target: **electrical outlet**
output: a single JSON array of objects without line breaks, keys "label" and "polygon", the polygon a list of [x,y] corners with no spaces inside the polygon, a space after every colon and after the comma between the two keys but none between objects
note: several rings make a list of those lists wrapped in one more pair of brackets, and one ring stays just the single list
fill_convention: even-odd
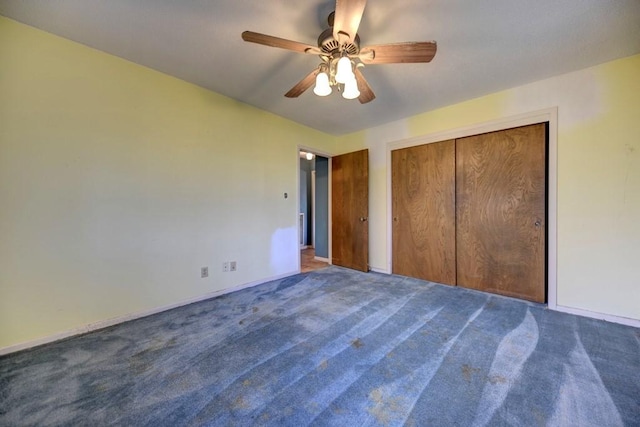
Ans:
[{"label": "electrical outlet", "polygon": [[237,265],[236,261],[231,261],[230,264],[230,271],[232,271],[233,272],[237,270]]},{"label": "electrical outlet", "polygon": [[205,278],[208,277],[208,267],[202,267],[201,270],[201,278]]},{"label": "electrical outlet", "polygon": [[223,272],[229,272],[229,262],[223,262]]}]

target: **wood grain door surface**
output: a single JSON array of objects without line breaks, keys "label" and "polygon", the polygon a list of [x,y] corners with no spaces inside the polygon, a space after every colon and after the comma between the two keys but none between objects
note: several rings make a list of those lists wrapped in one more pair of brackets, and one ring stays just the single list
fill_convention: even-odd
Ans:
[{"label": "wood grain door surface", "polygon": [[392,151],[392,273],[452,285],[456,285],[455,207],[455,140],[450,140]]},{"label": "wood grain door surface", "polygon": [[331,157],[332,205],[332,264],[366,272],[369,270],[368,261],[368,149]]},{"label": "wood grain door surface", "polygon": [[456,140],[456,217],[457,283],[461,286],[539,302],[545,301],[546,196],[545,173],[546,158],[546,124],[528,126],[468,137]]}]

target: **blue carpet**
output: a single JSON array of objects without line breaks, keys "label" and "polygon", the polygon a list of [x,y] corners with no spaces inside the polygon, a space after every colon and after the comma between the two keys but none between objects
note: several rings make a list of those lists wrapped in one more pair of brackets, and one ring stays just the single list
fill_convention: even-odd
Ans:
[{"label": "blue carpet", "polygon": [[640,329],[549,311],[544,306],[408,278],[331,267],[311,273],[301,274],[91,333],[0,358],[0,425],[245,426],[249,425],[386,426],[473,426],[496,425],[523,426],[640,426]]}]

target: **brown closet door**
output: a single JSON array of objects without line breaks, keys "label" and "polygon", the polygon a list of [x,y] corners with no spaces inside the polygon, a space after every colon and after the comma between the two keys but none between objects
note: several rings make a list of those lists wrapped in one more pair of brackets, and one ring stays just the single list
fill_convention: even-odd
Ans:
[{"label": "brown closet door", "polygon": [[368,260],[368,150],[363,150],[332,157],[331,161],[332,201],[332,264],[362,271],[369,271]]},{"label": "brown closet door", "polygon": [[528,126],[464,138],[456,140],[456,200],[457,284],[461,286],[539,302],[545,302],[545,174],[546,124]]},{"label": "brown closet door", "polygon": [[451,140],[392,151],[392,211],[393,218],[392,241],[392,273],[452,285],[456,285],[455,222],[455,141]]}]

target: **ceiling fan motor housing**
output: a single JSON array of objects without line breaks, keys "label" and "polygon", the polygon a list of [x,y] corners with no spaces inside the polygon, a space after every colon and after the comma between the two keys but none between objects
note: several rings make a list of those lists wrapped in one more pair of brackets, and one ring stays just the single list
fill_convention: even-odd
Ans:
[{"label": "ceiling fan motor housing", "polygon": [[318,46],[326,55],[331,57],[344,51],[349,56],[358,54],[360,50],[360,39],[358,35],[356,35],[353,41],[343,44],[342,49],[339,42],[333,37],[333,28],[328,28],[322,32],[318,38]]}]

